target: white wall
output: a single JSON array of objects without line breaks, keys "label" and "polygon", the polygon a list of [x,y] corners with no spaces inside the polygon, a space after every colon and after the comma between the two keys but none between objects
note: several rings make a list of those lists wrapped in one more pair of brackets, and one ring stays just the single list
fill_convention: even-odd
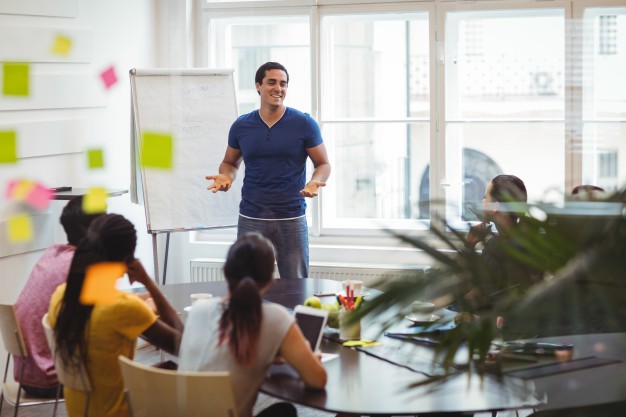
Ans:
[{"label": "white wall", "polygon": [[[19,158],[17,165],[0,165],[1,210],[4,214],[8,206],[3,190],[10,179],[27,177],[50,186],[70,185],[76,187],[98,186],[129,189],[130,90],[127,71],[134,67],[154,67],[160,61],[156,39],[158,4],[151,0],[111,0],[104,2],[89,0],[48,0],[44,8],[38,1],[6,0],[0,6],[0,61],[31,61],[31,96],[26,99],[0,97],[0,130],[19,129],[19,155],[37,155],[29,158]],[[64,241],[66,237],[58,225],[58,217],[63,206],[63,202],[54,202],[46,212],[50,221],[35,230],[36,236],[49,234],[49,227],[55,230],[48,242],[21,249],[29,252],[8,256],[6,251],[0,254],[0,303],[14,303],[32,267],[41,254],[41,248],[54,241]],[[127,195],[109,199],[109,211],[123,214],[135,224],[140,236],[137,254],[148,269],[152,269],[152,247],[146,228],[142,207],[132,205]],[[57,33],[66,34],[72,38],[72,52],[68,58],[51,55],[44,39]],[[83,150],[89,147],[103,147],[105,154],[105,170],[88,171]],[[118,83],[109,90],[104,89],[98,75],[111,64],[116,67]],[[65,12],[66,16],[36,16],[43,11],[46,15]],[[54,129],[58,123],[65,124],[65,129]],[[25,13],[21,15],[9,13],[16,11]],[[16,48],[15,42],[23,43]]]}]

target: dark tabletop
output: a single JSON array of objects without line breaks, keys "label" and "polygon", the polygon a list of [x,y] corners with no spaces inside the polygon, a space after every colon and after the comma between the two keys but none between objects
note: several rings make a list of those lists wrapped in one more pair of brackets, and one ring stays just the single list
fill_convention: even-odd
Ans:
[{"label": "dark tabletop", "polygon": [[[72,189],[68,191],[55,192],[52,197],[53,200],[70,200],[75,197],[87,194],[89,192],[89,188],[76,188],[72,187]],[[122,195],[129,192],[128,190],[122,189],[106,189],[108,197],[114,197]]]},{"label": "dark tabletop", "polygon": [[[406,353],[413,356],[418,367],[422,365],[422,372],[416,372],[407,367],[394,364],[362,351],[344,347],[334,340],[337,336],[331,333],[324,338],[320,349],[325,353],[336,353],[340,356],[324,363],[328,376],[326,390],[307,389],[289,365],[274,365],[261,389],[266,394],[314,408],[349,415],[359,415],[424,414],[442,412],[472,412],[536,407],[544,398],[536,395],[534,381],[505,377],[501,380],[492,375],[486,375],[482,380],[476,375],[460,372],[448,377],[441,383],[428,384],[413,388],[412,384],[429,380],[438,367],[433,362],[433,346],[412,344],[384,337],[380,339],[384,345],[392,349],[411,349]],[[341,290],[341,282],[319,279],[277,279],[266,293],[264,299],[292,308],[316,292],[335,292]],[[194,293],[207,292],[217,296],[227,295],[227,286],[225,281],[167,285],[160,288],[179,311],[190,304],[190,295]],[[376,290],[365,289],[373,297],[380,293]],[[323,302],[331,302],[335,297],[321,297]]]}]

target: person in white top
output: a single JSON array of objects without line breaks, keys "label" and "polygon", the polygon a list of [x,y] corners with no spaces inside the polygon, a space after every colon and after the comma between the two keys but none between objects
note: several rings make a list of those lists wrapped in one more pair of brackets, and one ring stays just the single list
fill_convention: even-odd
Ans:
[{"label": "person in white top", "polygon": [[[259,233],[247,233],[240,236],[229,250],[224,268],[230,295],[226,297],[201,300],[195,302],[187,320],[179,352],[179,371],[230,371],[239,417],[251,417],[258,390],[272,363],[284,360],[296,370],[307,386],[318,389],[325,388],[327,375],[321,363],[319,351],[314,353],[287,309],[274,303],[263,302],[262,295],[273,282],[274,250],[270,242]],[[288,403],[277,403],[264,410],[256,416],[297,416],[296,408]]]}]

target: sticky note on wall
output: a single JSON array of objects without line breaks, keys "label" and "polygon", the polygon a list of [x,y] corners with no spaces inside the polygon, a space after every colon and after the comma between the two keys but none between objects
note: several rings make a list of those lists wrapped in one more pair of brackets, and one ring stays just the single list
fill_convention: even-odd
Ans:
[{"label": "sticky note on wall", "polygon": [[101,72],[100,76],[104,84],[107,89],[111,88],[116,82],[117,84],[117,77],[115,72],[115,68],[112,66]]},{"label": "sticky note on wall", "polygon": [[33,236],[33,227],[31,218],[28,214],[24,213],[20,213],[10,217],[7,222],[8,236],[8,240],[13,243],[24,243],[32,240]]},{"label": "sticky note on wall", "polygon": [[26,63],[17,63],[5,62],[3,65],[3,94],[7,96],[29,96],[29,65]]},{"label": "sticky note on wall", "polygon": [[8,164],[12,164],[17,162],[17,144],[16,135],[15,131],[0,131],[0,163]]},{"label": "sticky note on wall", "polygon": [[71,49],[72,43],[71,39],[69,37],[62,35],[56,35],[54,41],[51,51],[53,54],[58,55],[65,56],[69,54]]},{"label": "sticky note on wall", "polygon": [[141,155],[140,159],[143,167],[163,169],[172,169],[172,161],[173,145],[172,136],[168,134],[151,132],[145,132],[142,134],[141,147]]},{"label": "sticky note on wall", "polygon": [[94,187],[95,188],[90,188],[83,198],[82,208],[84,213],[89,214],[104,213],[107,209],[107,205],[106,201],[107,193],[104,188]]},{"label": "sticky note on wall", "polygon": [[104,154],[102,149],[88,149],[87,152],[88,165],[89,169],[99,169],[104,167]]},{"label": "sticky note on wall", "polygon": [[121,262],[100,262],[87,267],[85,278],[80,296],[80,303],[87,305],[92,305],[98,303],[113,303],[120,293],[115,287],[116,281],[124,275],[127,269],[125,264]]}]

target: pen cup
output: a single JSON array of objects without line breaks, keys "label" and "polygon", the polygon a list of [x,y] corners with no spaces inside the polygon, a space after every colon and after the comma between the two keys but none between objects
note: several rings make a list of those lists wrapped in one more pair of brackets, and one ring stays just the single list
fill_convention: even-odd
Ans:
[{"label": "pen cup", "polygon": [[339,323],[340,333],[339,337],[343,340],[361,340],[361,327],[360,320],[353,322],[348,322],[348,318],[350,313],[342,309],[339,314]]}]

